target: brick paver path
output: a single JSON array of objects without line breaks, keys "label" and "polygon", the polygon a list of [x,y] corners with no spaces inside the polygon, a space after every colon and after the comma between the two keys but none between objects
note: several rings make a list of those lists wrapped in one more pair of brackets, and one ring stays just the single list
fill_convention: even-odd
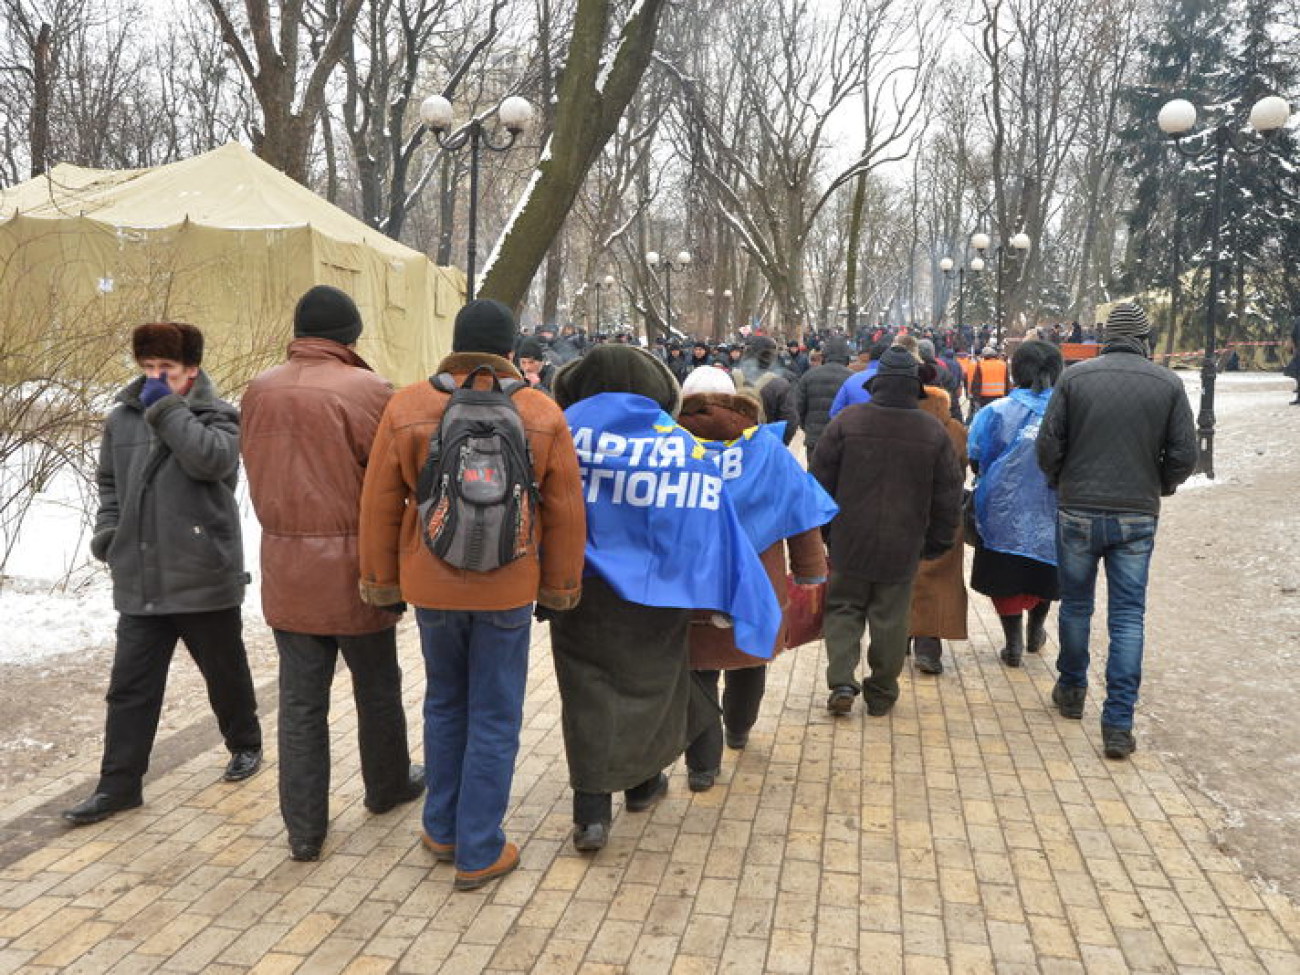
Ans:
[{"label": "brick paver path", "polygon": [[[349,681],[336,682],[333,825],[322,862],[291,863],[278,814],[274,753],[265,771],[241,786],[217,783],[225,758],[206,713],[189,736],[200,743],[152,774],[143,808],[79,831],[62,829],[56,813],[89,790],[98,755],[52,770],[25,795],[0,798],[0,973],[21,972],[563,972],[1300,972],[1300,914],[1294,902],[1257,888],[1211,841],[1218,814],[1210,802],[1180,786],[1160,758],[1142,747],[1131,762],[1107,762],[1099,752],[1096,688],[1082,723],[1060,719],[1049,706],[1054,648],[1016,672],[1004,669],[995,656],[997,621],[986,601],[972,597],[972,641],[955,645],[942,678],[905,674],[903,697],[891,717],[832,719],[825,710],[820,647],[788,653],[773,666],[762,717],[744,753],[728,752],[718,786],[692,796],[679,762],[668,798],[646,814],[616,813],[610,845],[596,857],[578,856],[569,843],[570,807],[558,695],[542,627],[537,628],[525,726],[508,832],[524,848],[521,870],[479,893],[452,893],[452,867],[434,862],[418,843],[416,807],[374,817],[362,808]],[[408,623],[402,634],[411,727],[418,732],[422,675],[417,638]]]}]

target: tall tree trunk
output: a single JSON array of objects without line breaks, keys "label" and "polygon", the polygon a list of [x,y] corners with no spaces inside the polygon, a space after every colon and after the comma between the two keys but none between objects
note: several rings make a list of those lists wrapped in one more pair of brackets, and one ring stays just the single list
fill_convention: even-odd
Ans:
[{"label": "tall tree trunk", "polygon": [[867,187],[868,174],[864,173],[857,177],[850,212],[849,230],[847,243],[845,291],[846,319],[846,330],[850,336],[856,335],[859,311],[858,283],[859,257]]},{"label": "tall tree trunk", "polygon": [[45,172],[48,160],[49,142],[51,86],[53,78],[52,29],[49,24],[42,24],[39,30],[33,57],[33,103],[30,124],[30,170],[32,178]]},{"label": "tall tree trunk", "polygon": [[523,301],[531,280],[558,234],[594,160],[612,135],[652,56],[664,0],[644,0],[632,8],[613,53],[605,56],[605,41],[613,0],[578,0],[568,57],[557,88],[555,128],[547,142],[526,195],[485,266],[479,293],[516,307]]}]

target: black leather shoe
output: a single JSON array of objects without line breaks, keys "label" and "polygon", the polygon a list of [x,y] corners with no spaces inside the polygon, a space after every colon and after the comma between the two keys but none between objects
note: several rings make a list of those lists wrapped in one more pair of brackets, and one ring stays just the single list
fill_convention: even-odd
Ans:
[{"label": "black leather shoe", "polygon": [[887,698],[866,696],[865,701],[866,711],[869,716],[878,717],[882,717],[888,715],[894,706],[895,702]]},{"label": "black leather shoe", "polygon": [[839,716],[848,715],[852,710],[854,699],[857,695],[856,689],[848,685],[840,685],[832,689],[827,701],[827,709],[834,715]]},{"label": "black leather shoe", "polygon": [[307,840],[297,840],[290,838],[290,859],[298,862],[314,862],[319,860],[323,844],[321,841]]},{"label": "black leather shoe", "polygon": [[713,787],[720,769],[709,770],[688,770],[688,789],[693,792],[702,792],[707,791]]},{"label": "black leather shoe", "polygon": [[1131,730],[1103,724],[1101,724],[1101,731],[1104,753],[1107,758],[1119,760],[1128,758],[1136,749],[1136,740]]},{"label": "black leather shoe", "polygon": [[106,793],[98,792],[78,804],[62,812],[63,819],[73,826],[91,825],[107,819],[118,812],[139,807],[143,804],[140,798],[121,798]]},{"label": "black leather shoe", "polygon": [[647,810],[660,800],[668,791],[668,777],[662,772],[647,784],[643,784],[627,791],[626,796],[625,808],[630,812],[639,812]]},{"label": "black leather shoe", "polygon": [[422,796],[425,790],[425,770],[423,765],[417,764],[412,764],[409,771],[408,780],[400,791],[397,796],[383,801],[376,801],[366,798],[364,802],[365,808],[374,814],[379,815],[385,814],[398,806],[411,802]]},{"label": "black leather shoe", "polygon": [[725,740],[727,747],[733,750],[743,750],[747,745],[749,737],[749,732],[733,732],[728,729],[725,733]]},{"label": "black leather shoe", "polygon": [[594,823],[590,824],[575,824],[572,836],[574,845],[577,850],[583,852],[595,852],[603,849],[607,842],[608,838],[609,825],[605,823]]},{"label": "black leather shoe", "polygon": [[1082,718],[1087,691],[1087,687],[1067,687],[1058,682],[1053,689],[1051,698],[1062,717],[1078,720]]},{"label": "black leather shoe", "polygon": [[233,754],[223,775],[223,781],[230,782],[238,782],[248,779],[260,769],[262,762],[262,751],[260,749],[238,751]]}]

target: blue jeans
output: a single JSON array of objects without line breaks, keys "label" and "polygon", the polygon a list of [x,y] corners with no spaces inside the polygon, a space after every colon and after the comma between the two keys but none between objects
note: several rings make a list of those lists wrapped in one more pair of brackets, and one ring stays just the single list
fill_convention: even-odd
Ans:
[{"label": "blue jeans", "polygon": [[518,748],[527,675],[531,605],[503,611],[416,610],[427,677],[424,711],[424,736],[427,785],[422,827],[437,844],[454,844],[457,870],[476,871],[493,865],[501,855],[506,839],[501,825],[507,809]]},{"label": "blue jeans", "polygon": [[1059,613],[1059,652],[1057,667],[1063,687],[1086,687],[1089,662],[1089,637],[1099,559],[1104,562],[1108,589],[1108,612],[1109,651],[1106,671],[1107,695],[1102,712],[1102,724],[1130,730],[1141,681],[1146,590],[1158,519],[1153,515],[1092,510],[1060,509],[1057,518],[1057,551],[1061,598]]}]

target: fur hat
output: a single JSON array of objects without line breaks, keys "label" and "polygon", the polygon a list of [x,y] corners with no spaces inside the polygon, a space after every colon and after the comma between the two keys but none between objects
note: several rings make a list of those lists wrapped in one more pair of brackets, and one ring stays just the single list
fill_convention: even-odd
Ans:
[{"label": "fur hat", "polygon": [[1107,339],[1118,337],[1145,337],[1149,334],[1150,326],[1145,312],[1138,304],[1123,302],[1114,306],[1109,313],[1104,328],[1104,332]]},{"label": "fur hat", "polygon": [[319,338],[331,340],[343,345],[350,345],[356,342],[362,331],[362,321],[356,305],[351,297],[339,289],[326,285],[317,285],[305,292],[299,300],[294,313],[294,338]]},{"label": "fur hat", "polygon": [[718,367],[709,365],[697,368],[691,371],[682,385],[681,390],[683,396],[701,393],[716,393],[735,394],[736,386],[730,375],[724,370]]},{"label": "fur hat", "polygon": [[552,389],[557,404],[563,409],[592,396],[608,392],[636,393],[651,398],[665,411],[676,417],[680,407],[681,391],[676,379],[666,365],[650,353],[635,346],[619,344],[605,344],[594,347],[584,356],[562,367],[554,377]]},{"label": "fur hat", "polygon": [[[452,347],[452,352],[476,352],[507,356],[514,350],[517,328],[513,312],[505,305],[492,299],[479,299],[467,303],[457,314],[454,325]],[[549,327],[543,326],[538,334]]]},{"label": "fur hat", "polygon": [[188,366],[201,366],[205,341],[200,330],[191,324],[178,322],[161,322],[140,325],[132,332],[132,353],[137,361],[147,358],[167,359]]}]

